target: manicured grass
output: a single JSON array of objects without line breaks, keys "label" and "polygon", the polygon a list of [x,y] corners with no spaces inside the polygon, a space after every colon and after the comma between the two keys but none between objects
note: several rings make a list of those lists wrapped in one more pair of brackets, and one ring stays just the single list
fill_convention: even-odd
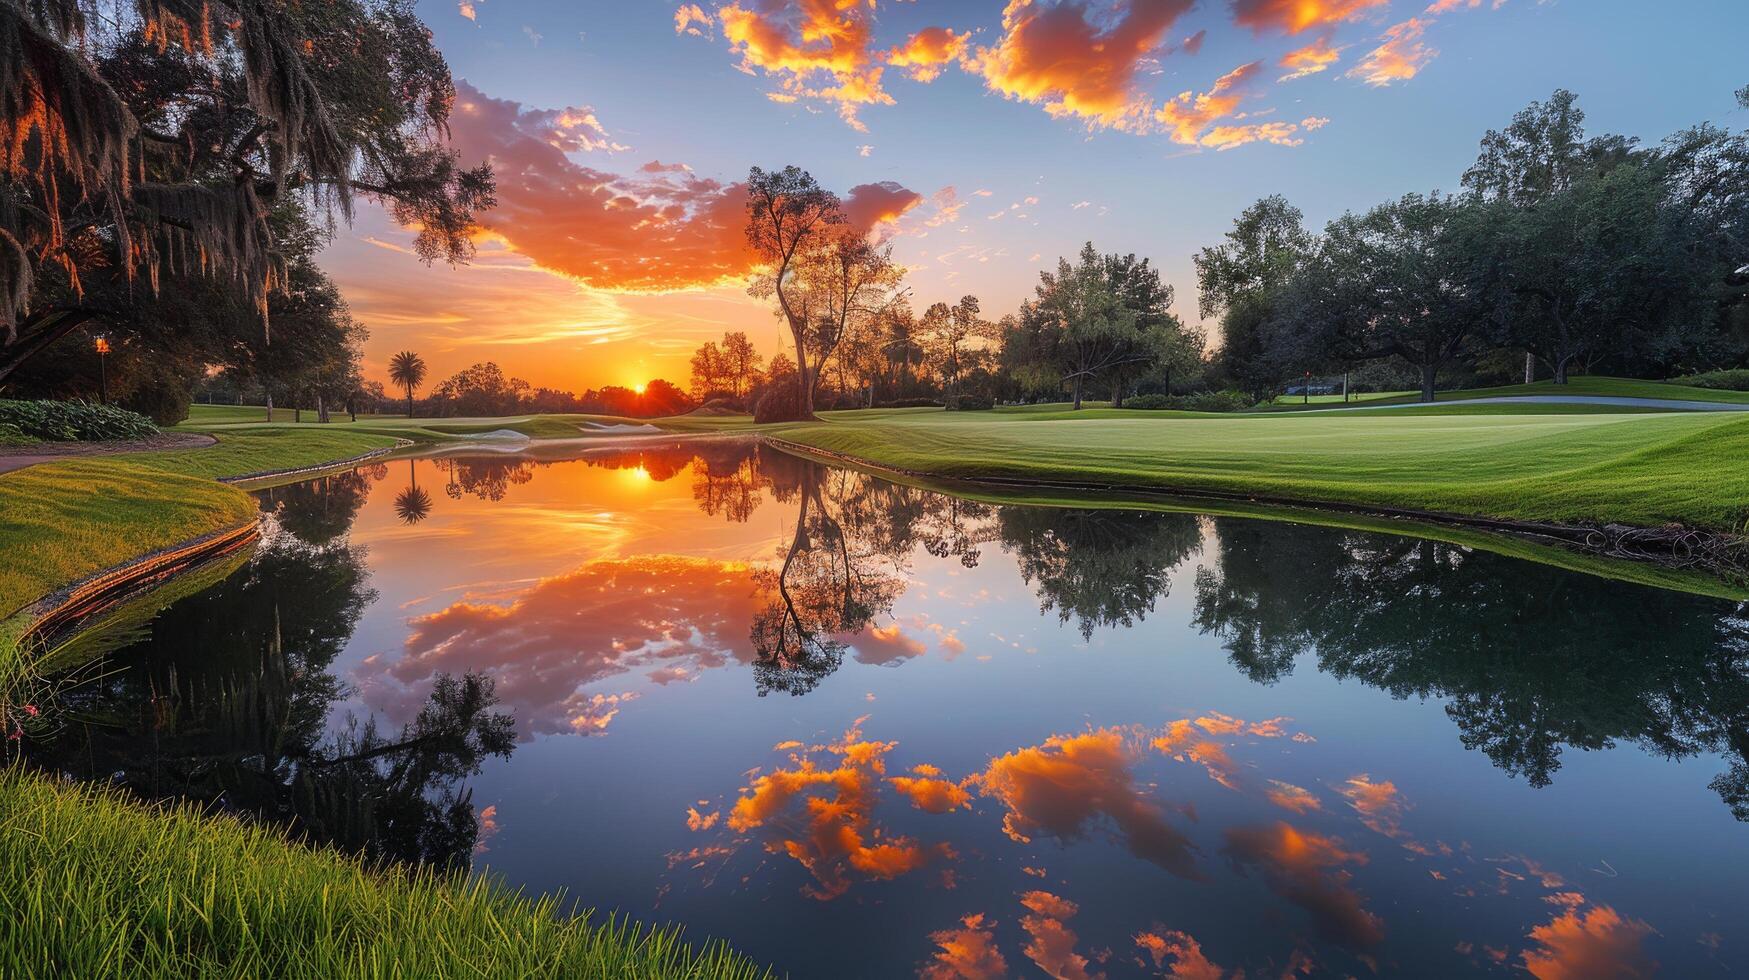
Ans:
[{"label": "manicured grass", "polygon": [[[1309,404],[1314,405],[1349,404],[1417,396],[1417,391],[1403,391],[1362,393],[1358,392],[1351,392],[1346,401],[1341,393],[1309,396]],[[1307,396],[1283,394],[1274,399],[1272,405],[1289,406],[1304,405],[1307,401]]]},{"label": "manicured grass", "polygon": [[45,463],[0,477],[0,539],[8,559],[0,565],[0,619],[56,590],[103,569],[250,519],[255,509],[248,495],[233,487],[116,458],[87,458]]},{"label": "manicured grass", "polygon": [[948,478],[1004,478],[1226,493],[1309,502],[1330,502],[1541,521],[1654,525],[1677,522],[1701,529],[1741,533],[1749,507],[1749,417],[1697,413],[1438,416],[1367,412],[1164,420],[1090,417],[1036,420],[1028,424],[950,413],[866,423],[827,422],[784,428],[782,438],[876,463]]},{"label": "manicured grass", "polygon": [[170,473],[220,479],[278,470],[302,469],[395,446],[394,436],[370,432],[326,427],[282,427],[264,424],[255,429],[215,429],[210,431],[219,441],[218,446],[118,455],[109,459],[126,463],[137,463]]},{"label": "manicured grass", "polygon": [[[1507,397],[1533,395],[1586,395],[1749,404],[1749,392],[1693,387],[1666,382],[1596,376],[1573,376],[1565,386],[1549,381],[1498,387],[1436,392],[1436,401],[1458,401],[1478,398]],[[1401,403],[1418,401],[1419,393],[1411,393],[1374,403]],[[1285,407],[1293,407],[1289,398]]]},{"label": "manicured grass", "polygon": [[690,950],[675,932],[566,916],[558,899],[527,900],[481,877],[445,880],[397,869],[370,871],[342,855],[293,845],[271,830],[183,807],[149,807],[128,803],[97,790],[60,784],[12,770],[0,771],[0,968],[0,976],[108,978],[265,977],[623,977],[752,978],[770,974],[717,943]]}]

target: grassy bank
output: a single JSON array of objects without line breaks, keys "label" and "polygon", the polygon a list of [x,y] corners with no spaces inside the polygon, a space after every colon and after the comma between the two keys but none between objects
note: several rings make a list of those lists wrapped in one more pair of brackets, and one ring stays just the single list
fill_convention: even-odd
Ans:
[{"label": "grassy bank", "polygon": [[[1436,392],[1435,402],[1456,402],[1487,398],[1537,396],[1591,396],[1637,398],[1749,405],[1749,392],[1688,386],[1669,382],[1587,375],[1571,377],[1566,385],[1558,385],[1549,380],[1507,386],[1441,391]],[[1419,392],[1353,395],[1354,402],[1372,405],[1419,403]],[[1329,396],[1313,396],[1309,407],[1316,408],[1342,404],[1341,395]],[[1304,408],[1299,397],[1283,396],[1273,403],[1276,408],[1291,409]]]},{"label": "grassy bank", "polygon": [[954,479],[988,478],[1139,487],[1455,513],[1504,519],[1569,523],[1682,524],[1702,530],[1741,533],[1749,510],[1749,416],[1696,413],[1424,416],[1372,413],[1166,420],[1035,415],[1030,421],[938,412],[853,423],[834,421],[784,428],[783,438],[887,466]]},{"label": "grassy bank", "polygon": [[11,770],[0,772],[0,935],[0,977],[175,978],[219,976],[331,977],[762,977],[768,973],[718,945],[690,950],[675,933],[566,917],[557,900],[520,898],[483,879],[441,880],[400,870],[368,871],[344,856],[294,845],[267,829],[181,807],[151,808],[122,802],[97,790],[67,786]]},{"label": "grassy bank", "polygon": [[8,560],[0,566],[0,676],[17,666],[17,641],[28,623],[21,611],[38,600],[102,570],[251,520],[255,509],[247,493],[216,480],[267,471],[313,466],[395,445],[393,438],[384,435],[310,428],[264,429],[259,432],[217,432],[218,444],[209,447],[70,459],[40,464],[0,476],[0,546]]}]

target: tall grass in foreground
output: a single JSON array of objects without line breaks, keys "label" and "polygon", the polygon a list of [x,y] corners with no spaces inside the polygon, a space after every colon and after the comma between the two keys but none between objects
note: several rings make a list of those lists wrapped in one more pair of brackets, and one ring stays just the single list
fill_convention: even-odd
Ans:
[{"label": "tall grass in foreground", "polygon": [[337,853],[294,845],[271,830],[181,806],[140,806],[95,789],[52,782],[14,769],[0,770],[0,976],[6,977],[459,977],[621,977],[748,978],[770,975],[718,943],[694,951],[675,932],[564,916],[557,899],[528,900],[479,878],[448,880],[404,870],[371,871]]}]

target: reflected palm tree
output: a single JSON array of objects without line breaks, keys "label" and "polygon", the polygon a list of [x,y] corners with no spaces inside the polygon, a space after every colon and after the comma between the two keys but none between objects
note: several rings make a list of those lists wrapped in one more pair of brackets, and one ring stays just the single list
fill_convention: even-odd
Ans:
[{"label": "reflected palm tree", "polygon": [[417,486],[414,461],[409,458],[409,485],[398,493],[394,501],[394,510],[403,524],[412,525],[419,523],[429,515],[433,504],[428,493]]}]

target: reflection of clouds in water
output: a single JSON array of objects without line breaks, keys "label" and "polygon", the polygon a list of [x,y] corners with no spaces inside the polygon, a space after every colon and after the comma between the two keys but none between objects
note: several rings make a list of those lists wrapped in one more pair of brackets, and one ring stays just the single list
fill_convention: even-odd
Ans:
[{"label": "reflection of clouds in water", "polygon": [[1092,980],[1105,976],[1099,970],[1091,969],[1089,959],[1077,951],[1078,934],[1066,923],[1079,912],[1077,904],[1046,891],[1034,890],[1023,894],[1020,901],[1030,912],[1021,918],[1021,925],[1029,938],[1022,951],[1044,972],[1057,980]]},{"label": "reflection of clouds in water", "polygon": [[1226,972],[1209,959],[1196,939],[1182,931],[1158,929],[1137,933],[1134,938],[1137,947],[1149,956],[1155,969],[1167,971],[1161,975],[1179,980],[1222,980]]},{"label": "reflection of clouds in water", "polygon": [[751,569],[747,564],[671,556],[590,561],[572,572],[539,581],[504,605],[462,599],[439,611],[409,619],[411,630],[400,654],[369,657],[357,671],[365,702],[397,719],[416,709],[418,693],[439,672],[486,671],[494,677],[501,702],[514,711],[522,735],[601,732],[631,694],[584,693],[587,686],[634,670],[647,670],[655,681],[672,680],[733,661],[750,662],[752,654],[748,637],[756,601]]},{"label": "reflection of clouds in water", "polygon": [[1008,962],[997,947],[992,923],[982,914],[971,914],[962,918],[960,927],[931,933],[930,938],[939,948],[918,971],[921,980],[991,980],[1008,975]]},{"label": "reflection of clouds in water", "polygon": [[1007,809],[1002,828],[1011,839],[1024,843],[1043,833],[1066,843],[1084,837],[1102,817],[1112,820],[1124,842],[1134,853],[1183,878],[1199,878],[1189,838],[1169,824],[1162,809],[1139,795],[1131,766],[1140,754],[1136,733],[1116,728],[1103,728],[1072,736],[1054,735],[1039,745],[1023,748],[993,759],[978,779],[982,794],[999,800]]},{"label": "reflection of clouds in water", "polygon": [[[1000,815],[1003,835],[1026,846],[1045,836],[1062,845],[1104,832],[1139,858],[1184,879],[1224,888],[1250,874],[1283,902],[1303,912],[1308,929],[1273,953],[1221,937],[1210,951],[1180,923],[1083,918],[1074,878],[1037,890],[1045,871],[1026,863],[998,861],[976,868],[974,879],[1011,867],[1021,904],[1017,937],[986,912],[964,914],[956,925],[927,934],[932,948],[917,969],[926,978],[1002,976],[1020,956],[1052,977],[1096,977],[1112,964],[1110,946],[1134,943],[1128,962],[1175,977],[1218,978],[1229,974],[1216,958],[1260,959],[1290,973],[1340,969],[1322,947],[1344,950],[1373,971],[1390,955],[1384,918],[1373,909],[1355,878],[1373,863],[1359,840],[1377,832],[1410,850],[1407,860],[1428,862],[1428,883],[1469,902],[1494,890],[1501,898],[1559,913],[1536,912],[1518,934],[1497,937],[1496,944],[1462,941],[1448,953],[1478,966],[1519,960],[1537,977],[1641,976],[1656,966],[1643,949],[1652,926],[1587,900],[1558,873],[1520,855],[1482,861],[1441,844],[1425,846],[1406,828],[1413,810],[1397,784],[1365,774],[1319,783],[1337,788],[1349,806],[1325,808],[1311,791],[1285,780],[1246,776],[1243,747],[1264,739],[1285,750],[1313,741],[1292,736],[1282,717],[1253,723],[1213,712],[1160,726],[1113,726],[1056,736],[991,757],[982,769],[958,778],[930,763],[914,762],[904,774],[887,773],[897,742],[866,738],[860,718],[842,738],[820,746],[786,740],[775,747],[790,756],[776,768],[750,770],[737,800],[721,812],[703,802],[686,812],[689,827],[742,835],[705,847],[713,862],[689,862],[714,878],[715,857],[732,858],[729,846],[756,840],[767,853],[789,857],[812,876],[803,893],[822,900],[841,897],[859,881],[899,879],[927,866],[961,860],[956,848],[917,834],[897,835],[882,825],[882,805],[959,821],[957,833]],[[1278,820],[1234,824],[1217,831],[1232,879],[1198,862],[1198,847],[1174,824],[1195,811],[1168,802],[1141,772],[1167,759],[1196,767],[1265,814],[1277,807],[1320,821],[1347,820],[1351,835]],[[1479,872],[1498,888],[1471,888]]]},{"label": "reflection of clouds in water", "polygon": [[1523,968],[1540,980],[1596,980],[1603,978],[1631,978],[1650,976],[1657,971],[1657,964],[1643,949],[1644,941],[1656,931],[1644,921],[1624,917],[1609,905],[1598,905],[1584,911],[1571,907],[1548,923],[1532,929],[1528,938],[1538,945],[1521,954]]},{"label": "reflection of clouds in water", "polygon": [[1270,826],[1227,829],[1225,849],[1239,868],[1260,867],[1270,888],[1287,901],[1310,912],[1315,929],[1324,939],[1357,950],[1374,947],[1384,939],[1383,919],[1363,907],[1362,898],[1350,885],[1352,874],[1347,868],[1367,863],[1365,852],[1347,850],[1340,839],[1301,829],[1280,821]]},{"label": "reflection of clouds in water", "polygon": [[848,891],[855,877],[892,879],[916,870],[937,858],[950,858],[953,852],[944,845],[924,845],[909,837],[888,834],[872,821],[886,770],[885,757],[898,743],[871,741],[862,736],[861,719],[838,740],[822,747],[826,759],[816,759],[813,754],[792,753],[789,765],[755,777],[731,810],[726,824],[738,834],[756,834],[770,853],[787,855],[805,868],[815,880],[802,891],[811,897],[828,901]]},{"label": "reflection of clouds in water", "polygon": [[1378,833],[1396,840],[1405,848],[1415,853],[1427,856],[1436,854],[1451,855],[1451,848],[1442,841],[1429,845],[1417,840],[1402,829],[1402,820],[1409,807],[1392,781],[1375,782],[1365,773],[1350,778],[1340,790],[1366,827]]}]

